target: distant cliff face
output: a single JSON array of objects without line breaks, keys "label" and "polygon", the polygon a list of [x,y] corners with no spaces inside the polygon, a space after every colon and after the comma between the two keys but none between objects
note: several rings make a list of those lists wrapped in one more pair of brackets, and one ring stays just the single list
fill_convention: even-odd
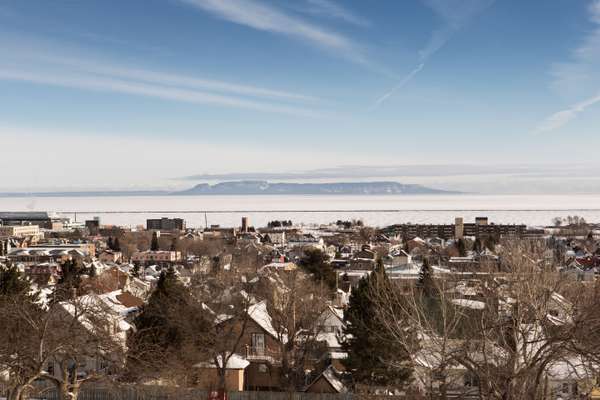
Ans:
[{"label": "distant cliff face", "polygon": [[403,184],[396,182],[353,182],[331,183],[270,183],[266,181],[235,181],[219,183],[213,185],[205,184],[199,184],[190,189],[174,193],[178,195],[232,195],[269,194],[274,195],[278,194],[319,195],[345,194],[364,195],[409,194],[446,194],[450,192],[434,189],[419,185],[411,184]]}]

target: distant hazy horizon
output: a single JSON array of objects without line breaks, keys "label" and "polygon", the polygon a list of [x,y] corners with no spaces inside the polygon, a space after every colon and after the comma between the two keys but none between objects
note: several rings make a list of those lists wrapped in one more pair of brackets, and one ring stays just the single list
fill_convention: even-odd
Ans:
[{"label": "distant hazy horizon", "polygon": [[[372,180],[383,176],[375,171],[382,166],[436,165],[453,169],[451,175],[432,168],[422,175],[409,168],[382,175],[406,183],[417,183],[441,189],[486,193],[600,192],[599,167],[593,167],[594,175],[569,164],[594,165],[600,144],[600,0],[563,1],[427,0],[387,1],[333,0],[281,2],[272,0],[56,1],[0,1],[0,143],[2,147],[0,191],[185,188],[183,177],[228,175],[246,171],[273,175],[353,165],[373,170]],[[451,168],[465,163],[475,166],[471,173]],[[364,179],[363,173],[343,179]],[[506,163],[528,168],[503,168]]]},{"label": "distant hazy horizon", "polygon": [[204,227],[206,223],[227,226],[239,226],[242,215],[250,217],[251,224],[262,227],[269,221],[279,219],[291,220],[297,223],[313,224],[330,223],[339,219],[344,220],[359,219],[372,226],[383,226],[398,223],[452,223],[455,217],[463,217],[466,223],[478,216],[488,216],[491,223],[526,224],[536,226],[550,225],[554,217],[565,217],[569,215],[580,215],[590,222],[600,223],[600,195],[462,195],[387,195],[373,196],[331,195],[285,196],[271,195],[231,196],[158,196],[124,197],[44,197],[0,198],[0,211],[47,211],[83,221],[99,215],[102,223],[129,226],[144,225],[146,218],[155,218],[163,216],[184,218],[190,227]]},{"label": "distant hazy horizon", "polygon": [[115,176],[115,182],[107,183],[96,181],[91,177],[87,182],[70,184],[62,183],[38,182],[33,184],[13,183],[7,178],[0,182],[0,193],[15,192],[20,193],[43,192],[130,191],[159,190],[174,191],[187,189],[199,183],[215,183],[229,181],[252,180],[262,180],[274,183],[279,182],[310,182],[317,183],[391,181],[407,184],[417,184],[436,189],[477,194],[600,194],[600,164],[528,164],[473,165],[461,164],[435,165],[428,164],[418,165],[391,165],[385,166],[347,166],[289,171],[282,170],[208,173],[168,176],[149,176],[145,179],[121,179]]}]

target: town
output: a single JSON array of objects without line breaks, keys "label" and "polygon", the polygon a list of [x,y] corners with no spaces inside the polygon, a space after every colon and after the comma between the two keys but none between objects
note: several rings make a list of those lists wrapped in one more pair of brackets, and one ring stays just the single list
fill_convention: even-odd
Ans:
[{"label": "town", "polygon": [[[495,224],[483,216],[467,222],[458,215],[452,225],[394,224],[378,228],[366,226],[359,220],[340,220],[321,225],[303,225],[298,221],[274,220],[259,228],[243,216],[238,227],[209,226],[190,229],[182,218],[147,219],[144,226],[129,228],[104,224],[99,217],[79,223],[43,212],[0,212],[0,394],[11,400],[31,398],[73,399],[136,398],[284,399],[292,392],[300,399],[360,399],[365,398],[436,399],[600,399],[600,310],[597,306],[600,294],[600,227],[577,216],[556,219],[547,227]],[[113,397],[97,397],[111,392]]]}]

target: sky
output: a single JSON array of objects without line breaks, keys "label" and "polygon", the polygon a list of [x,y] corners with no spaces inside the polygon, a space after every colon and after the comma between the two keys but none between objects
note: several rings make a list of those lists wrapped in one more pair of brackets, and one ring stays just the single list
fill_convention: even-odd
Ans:
[{"label": "sky", "polygon": [[439,178],[448,165],[470,165],[475,175],[479,169],[510,165],[555,165],[597,165],[600,127],[600,0],[292,0],[85,0],[0,0],[0,167],[3,171],[0,191],[111,188],[160,188],[190,184],[181,177],[211,174],[277,173],[349,166],[437,165]]}]

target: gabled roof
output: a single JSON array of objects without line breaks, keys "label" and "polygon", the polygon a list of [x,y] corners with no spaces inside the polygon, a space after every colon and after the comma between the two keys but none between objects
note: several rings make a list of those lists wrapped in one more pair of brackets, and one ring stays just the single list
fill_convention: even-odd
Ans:
[{"label": "gabled roof", "polygon": [[266,302],[262,301],[250,306],[248,310],[248,314],[253,321],[257,323],[260,327],[272,336],[278,340],[278,335],[272,324],[272,320],[267,310]]},{"label": "gabled roof", "polygon": [[330,366],[324,370],[311,384],[309,384],[305,390],[306,391],[317,382],[323,378],[332,388],[335,392],[339,393],[343,393],[347,392],[347,389],[343,383],[338,377],[338,373],[333,366]]}]

